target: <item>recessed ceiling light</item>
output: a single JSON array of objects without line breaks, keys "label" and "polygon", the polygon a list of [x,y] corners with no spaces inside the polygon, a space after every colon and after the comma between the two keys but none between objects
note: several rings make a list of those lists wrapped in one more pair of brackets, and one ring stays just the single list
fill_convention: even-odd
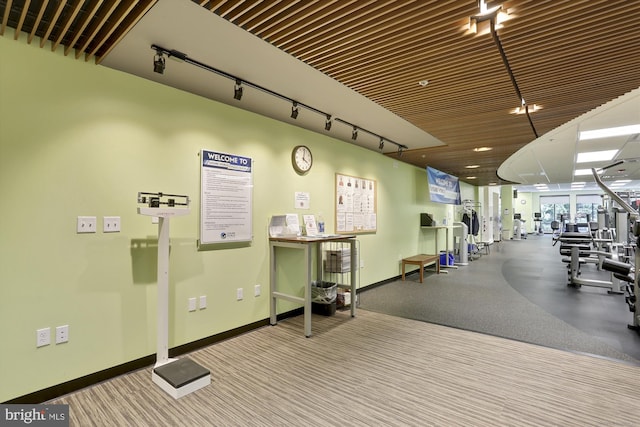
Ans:
[{"label": "recessed ceiling light", "polygon": [[473,169],[481,167],[478,165],[468,165],[464,167],[468,169]]},{"label": "recessed ceiling light", "polygon": [[640,133],[640,124],[635,124],[637,125],[632,125],[600,129],[587,131],[583,131],[579,132],[579,141],[603,138],[619,136],[630,135]]},{"label": "recessed ceiling light", "polygon": [[530,113],[534,113],[542,109],[541,105],[535,104],[531,104],[533,105],[523,106],[517,107],[510,112],[513,114],[524,114],[528,111]]},{"label": "recessed ceiling light", "polygon": [[475,179],[478,177],[474,176],[470,176],[466,177],[466,179]]},{"label": "recessed ceiling light", "polygon": [[488,151],[492,150],[492,147],[477,147],[472,150],[476,152],[481,152]]},{"label": "recessed ceiling light", "polygon": [[579,176],[592,175],[592,173],[591,169],[576,169],[574,172],[574,176]]},{"label": "recessed ceiling light", "polygon": [[576,163],[582,163],[602,161],[608,161],[613,159],[618,152],[618,150],[605,150],[601,151],[586,152],[578,153],[577,156]]},{"label": "recessed ceiling light", "polygon": [[424,87],[428,85],[429,81],[427,80],[421,80],[417,83],[422,87]]},{"label": "recessed ceiling light", "polygon": [[498,184],[495,182],[491,182],[487,185],[492,186],[494,186]]}]

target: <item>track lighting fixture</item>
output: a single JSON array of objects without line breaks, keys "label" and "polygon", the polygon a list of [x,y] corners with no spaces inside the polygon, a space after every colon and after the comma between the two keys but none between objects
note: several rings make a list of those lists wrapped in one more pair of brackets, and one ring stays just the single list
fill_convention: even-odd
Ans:
[{"label": "track lighting fixture", "polygon": [[398,157],[402,157],[403,153],[403,146],[398,146]]},{"label": "track lighting fixture", "polygon": [[242,100],[241,99],[243,95],[242,81],[240,79],[236,79],[235,81],[234,94],[234,99],[238,100]]},{"label": "track lighting fixture", "polygon": [[163,56],[162,52],[157,52],[155,56],[153,61],[154,67],[154,72],[161,74],[163,74],[165,69],[165,59]]},{"label": "track lighting fixture", "polygon": [[331,130],[334,121],[344,125],[352,127],[352,132],[351,139],[355,141],[358,137],[359,130],[363,132],[379,139],[379,149],[382,150],[385,143],[397,145],[400,156],[403,150],[407,149],[407,146],[384,137],[367,129],[359,127],[352,123],[331,115],[310,105],[298,102],[283,94],[276,92],[258,84],[249,81],[243,80],[231,74],[190,57],[185,53],[153,44],[150,48],[155,51],[154,62],[154,71],[163,75],[165,68],[165,58],[169,57],[200,68],[226,78],[235,82],[233,99],[241,100],[244,87],[250,87],[284,101],[292,103],[291,113],[290,117],[295,120],[299,115],[299,106],[316,114],[325,116],[325,124],[324,129],[327,131]]}]

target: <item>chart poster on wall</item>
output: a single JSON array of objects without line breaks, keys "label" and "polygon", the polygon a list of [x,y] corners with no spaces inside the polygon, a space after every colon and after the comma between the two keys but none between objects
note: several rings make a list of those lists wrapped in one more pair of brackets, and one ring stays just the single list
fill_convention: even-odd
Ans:
[{"label": "chart poster on wall", "polygon": [[335,215],[336,233],[372,233],[377,231],[377,184],[375,180],[340,174],[336,174],[335,193]]},{"label": "chart poster on wall", "polygon": [[200,154],[201,158],[201,175],[200,244],[208,244],[252,241],[252,198],[253,182],[252,159],[242,156],[206,150],[202,150]]},{"label": "chart poster on wall", "polygon": [[447,174],[431,167],[427,167],[428,186],[431,201],[439,203],[459,205],[461,204],[461,200],[459,180],[457,177]]}]

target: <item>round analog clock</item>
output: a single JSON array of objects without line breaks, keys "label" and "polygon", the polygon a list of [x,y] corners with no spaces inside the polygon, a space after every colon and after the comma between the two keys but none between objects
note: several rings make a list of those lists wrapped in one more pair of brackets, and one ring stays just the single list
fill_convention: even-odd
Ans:
[{"label": "round analog clock", "polygon": [[292,152],[292,163],[293,167],[297,173],[303,174],[308,172],[311,168],[313,163],[313,159],[311,151],[308,147],[303,145],[295,146]]}]

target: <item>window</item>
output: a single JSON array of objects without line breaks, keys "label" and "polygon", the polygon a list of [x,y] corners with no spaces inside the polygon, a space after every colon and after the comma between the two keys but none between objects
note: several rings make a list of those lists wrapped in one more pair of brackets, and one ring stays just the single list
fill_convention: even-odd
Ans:
[{"label": "window", "polygon": [[570,200],[569,195],[564,196],[540,196],[540,207],[542,215],[541,222],[541,226],[544,233],[552,233],[551,222],[555,220],[560,221],[562,217],[566,220],[569,219],[570,205]]},{"label": "window", "polygon": [[600,195],[592,195],[576,195],[576,222],[582,222],[597,221],[597,210],[598,206],[602,205],[602,199]]}]

